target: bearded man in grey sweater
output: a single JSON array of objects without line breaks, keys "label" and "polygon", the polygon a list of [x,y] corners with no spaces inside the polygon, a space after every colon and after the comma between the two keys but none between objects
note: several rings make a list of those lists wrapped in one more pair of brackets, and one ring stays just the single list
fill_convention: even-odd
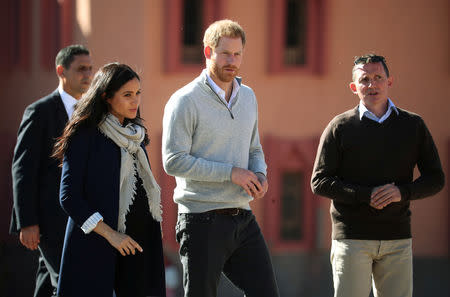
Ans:
[{"label": "bearded man in grey sweater", "polygon": [[259,138],[257,103],[255,95],[251,88],[241,83],[241,78],[237,77],[242,60],[246,34],[238,23],[228,20],[214,22],[206,31],[204,37],[204,53],[206,60],[206,68],[201,75],[172,95],[165,108],[163,123],[163,145],[162,149],[164,168],[167,173],[176,177],[177,186],[174,192],[174,200],[178,205],[178,220],[176,228],[177,240],[180,244],[180,257],[183,267],[185,297],[217,297],[217,289],[222,271],[248,297],[275,297],[279,296],[271,261],[266,243],[249,205],[250,200],[263,198],[268,188],[266,173],[267,168]]}]

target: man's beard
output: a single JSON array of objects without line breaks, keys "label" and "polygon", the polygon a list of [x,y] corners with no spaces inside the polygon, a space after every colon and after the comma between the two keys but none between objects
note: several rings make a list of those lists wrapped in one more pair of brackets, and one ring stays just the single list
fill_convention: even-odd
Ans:
[{"label": "man's beard", "polygon": [[[239,68],[236,67],[231,65],[226,65],[220,68],[216,63],[213,63],[211,71],[213,75],[223,82],[230,82],[237,76],[239,72]],[[228,72],[224,69],[226,68],[230,68],[234,70],[233,74],[227,73]]]}]

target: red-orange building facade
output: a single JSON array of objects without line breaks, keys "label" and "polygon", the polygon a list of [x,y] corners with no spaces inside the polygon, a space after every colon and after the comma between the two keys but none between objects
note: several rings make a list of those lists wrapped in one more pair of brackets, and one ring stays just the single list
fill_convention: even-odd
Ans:
[{"label": "red-orange building facade", "polygon": [[[446,175],[450,176],[450,59],[450,6],[448,0],[421,1],[291,0],[112,0],[3,0],[0,5],[0,32],[5,42],[0,49],[0,75],[3,115],[0,119],[0,198],[3,206],[0,211],[0,242],[12,247],[17,240],[7,234],[12,202],[10,168],[16,134],[24,108],[29,104],[58,87],[54,68],[54,56],[60,47],[73,43],[84,43],[91,50],[96,68],[108,62],[117,61],[128,64],[137,70],[142,77],[143,99],[141,110],[151,137],[149,152],[153,170],[163,190],[165,248],[169,258],[176,259],[177,247],[174,238],[176,207],[171,198],[174,180],[163,172],[160,153],[163,107],[172,93],[198,75],[203,67],[201,40],[204,28],[215,19],[228,18],[238,21],[246,30],[247,40],[241,72],[243,82],[254,89],[259,102],[259,126],[269,170],[269,191],[265,199],[251,203],[271,249],[282,296],[328,296],[332,286],[327,258],[330,245],[329,199],[314,196],[310,191],[309,182],[319,137],[326,124],[337,114],[356,106],[358,99],[348,88],[354,56],[374,51],[386,57],[394,82],[390,95],[396,105],[420,114],[428,126],[437,145]],[[448,276],[448,269],[434,270],[443,263],[448,266],[449,212],[449,191],[447,186],[436,196],[412,203],[413,246],[415,257],[415,287],[417,294],[429,286],[437,288],[436,296],[441,296],[438,281],[424,275]],[[325,279],[326,284],[314,285]]]}]

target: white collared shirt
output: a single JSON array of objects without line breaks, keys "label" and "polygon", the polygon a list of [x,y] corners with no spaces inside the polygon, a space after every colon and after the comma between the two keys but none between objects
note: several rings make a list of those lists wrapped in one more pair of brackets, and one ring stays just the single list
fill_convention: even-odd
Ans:
[{"label": "white collared shirt", "polygon": [[236,79],[234,77],[233,82],[233,87],[232,94],[231,94],[229,102],[227,102],[225,97],[226,95],[225,91],[218,86],[213,80],[210,76],[207,70],[205,69],[208,82],[213,90],[219,97],[227,106],[230,109],[233,102],[233,101],[237,94],[239,90],[240,86]]},{"label": "white collared shirt", "polygon": [[399,113],[396,107],[392,101],[388,97],[388,107],[386,112],[383,116],[379,118],[373,113],[369,110],[367,108],[362,101],[360,101],[359,108],[359,116],[361,120],[363,116],[364,116],[370,119],[379,123],[383,123],[391,114],[393,109],[397,114]]},{"label": "white collared shirt", "polygon": [[74,110],[75,104],[79,101],[66,92],[64,90],[61,85],[58,88],[59,93],[62,100],[69,119],[70,119]]}]

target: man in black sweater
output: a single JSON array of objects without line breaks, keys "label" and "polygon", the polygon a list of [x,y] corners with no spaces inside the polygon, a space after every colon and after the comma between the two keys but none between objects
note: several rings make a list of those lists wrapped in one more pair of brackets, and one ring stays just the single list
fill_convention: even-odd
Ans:
[{"label": "man in black sweater", "polygon": [[[444,177],[438,153],[430,133],[420,116],[397,107],[388,97],[388,91],[393,81],[383,56],[367,55],[356,58],[353,69],[353,80],[350,84],[350,90],[360,98],[360,104],[355,108],[337,116],[328,124],[321,137],[313,172],[311,186],[314,193],[331,199],[332,237],[331,262],[332,262],[335,297],[358,297],[369,296],[373,279],[374,296],[385,296],[408,297],[412,296],[412,257],[409,201],[437,194],[444,186]],[[413,181],[413,170],[417,164],[421,175]]]}]

